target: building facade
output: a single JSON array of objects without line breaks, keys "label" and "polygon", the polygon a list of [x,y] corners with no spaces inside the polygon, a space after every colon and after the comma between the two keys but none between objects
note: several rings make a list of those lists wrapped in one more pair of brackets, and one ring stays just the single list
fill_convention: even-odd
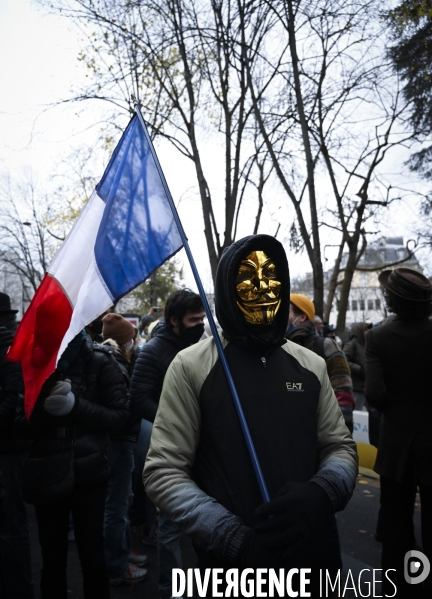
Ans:
[{"label": "building facade", "polygon": [[[368,245],[358,264],[359,270],[355,271],[352,283],[346,320],[348,326],[353,323],[361,321],[374,323],[382,320],[387,315],[378,278],[379,273],[386,268],[393,269],[399,267],[409,268],[423,272],[423,270],[415,256],[408,257],[410,254],[404,243],[403,237],[382,237]],[[331,313],[331,322],[336,321],[337,317],[337,299]],[[341,265],[342,269],[346,263],[348,256],[344,254]],[[362,268],[375,270],[361,270]]]}]

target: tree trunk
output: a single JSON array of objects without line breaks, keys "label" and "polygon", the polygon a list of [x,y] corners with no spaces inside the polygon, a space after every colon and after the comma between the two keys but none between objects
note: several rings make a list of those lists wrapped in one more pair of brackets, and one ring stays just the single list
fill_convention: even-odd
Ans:
[{"label": "tree trunk", "polygon": [[357,253],[358,239],[357,242],[349,242],[349,248],[348,259],[344,273],[344,279],[340,291],[340,298],[338,306],[338,311],[337,328],[339,335],[344,333],[346,325],[346,315],[348,308],[349,296],[353,277],[357,262]]},{"label": "tree trunk", "polygon": [[155,271],[151,274],[150,278],[151,298],[151,305],[155,307],[157,306],[158,297],[157,286],[157,272]]},{"label": "tree trunk", "polygon": [[344,245],[344,242],[342,242],[339,249],[338,255],[335,262],[332,275],[330,280],[326,303],[323,317],[324,321],[329,322],[331,310],[333,303],[337,285],[338,276],[340,271],[340,267],[342,259]]},{"label": "tree trunk", "polygon": [[307,174],[307,183],[309,194],[309,200],[313,245],[313,259],[312,266],[313,272],[314,298],[315,309],[317,314],[323,314],[324,292],[324,276],[321,258],[321,252],[317,209],[314,176],[314,162],[312,154],[307,121],[305,113],[300,81],[299,62],[296,44],[294,16],[292,0],[287,0],[288,12],[289,45],[292,61],[292,66],[299,119],[301,126],[306,162]]}]

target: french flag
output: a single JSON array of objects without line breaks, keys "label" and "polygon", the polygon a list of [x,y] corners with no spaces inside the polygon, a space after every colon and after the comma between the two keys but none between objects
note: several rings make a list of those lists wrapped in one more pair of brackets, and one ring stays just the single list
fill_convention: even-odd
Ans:
[{"label": "french flag", "polygon": [[29,419],[43,384],[55,369],[59,359],[71,340],[87,325],[147,278],[150,274],[181,249],[183,243],[171,207],[168,189],[150,139],[137,114],[131,120],[114,152],[102,178],[50,266],[20,324],[7,357],[22,364],[25,389],[25,413]]}]

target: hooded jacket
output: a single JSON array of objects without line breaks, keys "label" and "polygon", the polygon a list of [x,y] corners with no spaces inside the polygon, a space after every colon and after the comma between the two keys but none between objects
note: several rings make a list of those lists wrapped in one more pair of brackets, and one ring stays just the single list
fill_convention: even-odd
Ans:
[{"label": "hooded jacket", "polygon": [[[257,235],[244,238],[225,250],[218,267],[215,290],[216,314],[223,331],[222,344],[235,383],[271,498],[289,481],[314,481],[328,493],[335,510],[343,508],[353,492],[357,470],[355,446],[345,426],[327,375],[324,361],[313,353],[284,339],[289,307],[289,273],[285,253],[280,243],[270,236]],[[244,536],[254,522],[254,513],[262,500],[213,337],[178,353],[166,375],[143,476],[147,494],[156,505],[190,535],[200,549],[227,564],[234,563]],[[273,323],[265,326],[247,324],[237,304],[235,280],[240,262],[253,250],[263,250],[276,264],[278,280],[282,282],[282,302]]]}]

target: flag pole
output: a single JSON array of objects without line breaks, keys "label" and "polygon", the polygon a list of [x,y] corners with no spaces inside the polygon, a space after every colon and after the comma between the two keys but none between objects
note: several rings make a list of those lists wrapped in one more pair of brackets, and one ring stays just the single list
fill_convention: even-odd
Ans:
[{"label": "flag pole", "polygon": [[252,464],[262,497],[264,502],[269,502],[270,498],[258,458],[246,420],[224,352],[222,345],[204,289],[194,260],[189,246],[188,241],[171,194],[158,159],[149,135],[147,129],[145,122],[140,110],[139,104],[135,102],[135,111],[143,129],[162,182],[177,226],[197,285],[214,339],[218,353],[227,381],[245,440]]}]

